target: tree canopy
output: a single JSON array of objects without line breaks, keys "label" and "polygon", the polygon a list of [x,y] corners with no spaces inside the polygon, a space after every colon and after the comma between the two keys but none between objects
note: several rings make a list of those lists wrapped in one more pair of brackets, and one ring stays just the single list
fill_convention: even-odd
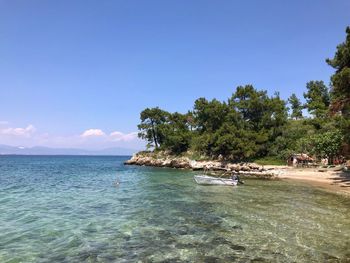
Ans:
[{"label": "tree canopy", "polygon": [[308,92],[304,93],[304,97],[306,100],[306,106],[309,112],[317,118],[325,118],[328,113],[330,102],[330,97],[329,93],[328,88],[324,83],[323,81],[311,81],[306,84],[307,91]]},{"label": "tree canopy", "polygon": [[140,116],[141,122],[138,126],[139,131],[140,130],[139,134],[138,134],[140,138],[147,140],[149,148],[153,146],[157,148],[161,146],[165,138],[164,129],[164,125],[169,117],[169,113],[157,107],[155,108],[147,108],[141,112]]},{"label": "tree canopy", "polygon": [[296,96],[294,92],[289,98],[288,101],[291,106],[292,113],[291,114],[291,118],[297,120],[303,118],[303,112],[302,114],[303,106],[301,102],[297,96]]},{"label": "tree canopy", "polygon": [[335,69],[335,73],[331,76],[332,91],[331,89],[332,97],[332,111],[335,112],[341,111],[340,112],[348,117],[350,116],[350,27],[346,27],[346,34],[347,34],[345,42],[342,43],[337,46],[337,50],[333,59],[327,59],[326,62]]},{"label": "tree canopy", "polygon": [[337,46],[337,49],[333,59],[327,59],[326,62],[335,69],[335,73],[331,77],[331,110],[332,114],[339,114],[338,121],[340,124],[340,128],[344,136],[345,141],[350,145],[350,27],[346,27],[346,37],[345,41]]}]

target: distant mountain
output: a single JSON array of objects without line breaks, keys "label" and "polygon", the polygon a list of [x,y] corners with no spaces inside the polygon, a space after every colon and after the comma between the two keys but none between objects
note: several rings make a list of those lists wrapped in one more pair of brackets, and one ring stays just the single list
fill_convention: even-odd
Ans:
[{"label": "distant mountain", "polygon": [[5,145],[0,145],[0,155],[131,155],[139,150],[134,149],[120,148],[118,147],[102,149],[103,150],[90,150],[71,148],[53,148],[37,146],[33,147],[17,147]]}]

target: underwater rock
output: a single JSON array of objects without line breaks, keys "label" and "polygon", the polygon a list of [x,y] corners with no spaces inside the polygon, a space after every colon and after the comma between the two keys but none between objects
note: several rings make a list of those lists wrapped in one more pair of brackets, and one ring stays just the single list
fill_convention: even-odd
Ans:
[{"label": "underwater rock", "polygon": [[230,245],[230,248],[237,251],[244,251],[247,249],[245,247],[240,245],[239,245],[234,244]]},{"label": "underwater rock", "polygon": [[187,235],[188,233],[188,227],[186,226],[182,226],[177,229],[177,234],[180,235]]},{"label": "underwater rock", "polygon": [[212,238],[211,244],[213,244],[217,246],[218,245],[232,245],[232,242],[229,241],[222,237],[217,237],[213,239]]}]

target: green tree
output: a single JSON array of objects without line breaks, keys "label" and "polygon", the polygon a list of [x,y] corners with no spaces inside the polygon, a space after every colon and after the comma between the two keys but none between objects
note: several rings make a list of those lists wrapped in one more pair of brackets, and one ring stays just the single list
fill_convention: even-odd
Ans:
[{"label": "green tree", "polygon": [[302,109],[303,111],[303,106],[302,104],[296,95],[294,93],[289,97],[288,101],[291,106],[292,111],[291,116],[291,118],[296,120],[301,119],[303,118]]},{"label": "green tree", "polygon": [[148,141],[148,147],[155,147],[157,150],[163,142],[165,137],[164,134],[164,124],[168,121],[169,113],[157,107],[155,108],[147,108],[141,112],[140,116],[141,122],[138,126],[139,132],[137,136]]},{"label": "green tree", "polygon": [[195,119],[192,111],[188,111],[186,115],[186,119],[188,127],[189,127],[190,131],[194,131],[192,130],[194,129],[196,125],[195,123]]},{"label": "green tree", "polygon": [[259,146],[256,141],[256,133],[253,131],[242,129],[234,125],[227,122],[228,123],[224,123],[220,129],[216,131],[213,137],[214,141],[212,152],[215,156],[223,155],[226,159],[235,160],[242,160],[253,157],[257,153]]},{"label": "green tree", "polygon": [[[350,145],[350,80],[350,27],[346,27],[346,41],[337,46],[337,50],[333,59],[327,59],[326,62],[335,69],[335,73],[331,76],[331,111],[333,114],[340,113],[336,118],[342,132],[344,136],[344,140]],[[349,151],[348,154],[350,155]]]},{"label": "green tree", "polygon": [[267,108],[264,113],[263,123],[262,125],[266,128],[270,130],[270,139],[274,140],[275,138],[281,134],[283,127],[287,122],[288,114],[288,110],[286,106],[286,102],[280,98],[280,96],[278,92],[276,92],[274,96],[269,98],[267,102]]},{"label": "green tree", "polygon": [[198,131],[202,133],[207,131],[212,132],[218,129],[222,125],[224,121],[228,111],[228,107],[226,103],[223,103],[215,99],[209,101],[204,98],[198,98],[195,102],[193,114]]},{"label": "green tree", "polygon": [[262,121],[268,107],[267,103],[268,99],[267,92],[265,91],[258,91],[251,85],[247,85],[245,86],[241,86],[237,87],[236,92],[234,93],[229,101],[229,105],[235,110],[240,113],[242,117],[250,127],[255,130],[259,130],[261,127]]},{"label": "green tree", "polygon": [[322,133],[315,134],[312,138],[312,142],[314,149],[314,153],[318,156],[324,158],[324,157],[328,157],[331,164],[333,163],[334,157],[338,155],[340,151],[343,139],[343,137],[340,131],[338,130],[333,130],[335,131],[330,131]]},{"label": "green tree", "polygon": [[196,152],[203,154],[207,156],[212,156],[213,154],[212,148],[213,148],[214,143],[214,138],[212,133],[208,133],[208,132],[203,133],[195,132],[193,135],[191,143],[191,149],[195,151]]},{"label": "green tree", "polygon": [[331,79],[331,84],[332,88],[331,93],[332,97],[331,108],[334,113],[340,112],[349,119],[350,115],[350,27],[346,27],[346,40],[342,43],[337,46],[337,50],[333,59],[327,59],[326,62],[336,70]]},{"label": "green tree", "polygon": [[178,154],[186,151],[189,147],[191,140],[191,133],[190,128],[189,130],[190,125],[188,121],[188,114],[181,114],[177,112],[169,114],[168,121],[163,127],[164,138],[164,142],[162,148],[169,150],[174,153]]},{"label": "green tree", "polygon": [[327,87],[324,83],[323,81],[311,81],[306,84],[307,91],[308,92],[304,93],[304,97],[306,100],[306,107],[311,114],[315,116],[313,117],[320,118],[326,118],[329,110],[330,101],[330,97],[329,92]]},{"label": "green tree", "polygon": [[228,105],[215,99],[209,101],[204,98],[200,98],[195,101],[193,112],[193,120],[195,127],[193,133],[194,138],[192,141],[192,148],[195,150],[205,154],[211,156],[215,155],[213,148],[215,144],[215,139],[214,134],[223,124],[226,120],[227,115],[229,111]]},{"label": "green tree", "polygon": [[268,96],[266,91],[259,91],[250,85],[237,87],[236,92],[234,93],[229,101],[229,106],[240,114],[243,125],[241,128],[250,133],[254,132],[254,142],[257,146],[255,148],[256,152],[250,156],[262,156],[266,155],[273,142],[281,133],[284,125],[287,121],[287,117],[288,115],[285,101],[283,101],[277,92],[272,98]]},{"label": "green tree", "polygon": [[267,91],[259,91],[255,89],[252,85],[238,86],[235,93],[234,93],[229,101],[229,106],[241,114],[242,119],[253,129],[256,131],[259,131],[264,128],[269,128],[282,125],[286,122],[287,118],[287,112],[286,103],[280,98],[279,93],[275,93],[275,96],[271,97],[267,96]]},{"label": "green tree", "polygon": [[276,156],[282,159],[288,158],[291,154],[298,153],[308,153],[309,148],[305,147],[305,141],[308,141],[310,137],[315,133],[314,125],[310,125],[304,120],[289,120],[283,128],[282,134],[276,138],[272,144],[269,149],[269,156]]}]

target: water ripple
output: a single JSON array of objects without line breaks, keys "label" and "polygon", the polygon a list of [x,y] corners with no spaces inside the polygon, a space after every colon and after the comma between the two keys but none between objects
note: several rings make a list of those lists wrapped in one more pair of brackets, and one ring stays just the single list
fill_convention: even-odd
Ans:
[{"label": "water ripple", "polygon": [[[296,183],[277,181],[246,180],[246,185],[239,187],[205,187],[194,184],[191,172],[141,167],[126,167],[121,164],[126,158],[116,157],[70,157],[0,156],[0,262],[223,262],[345,262],[350,259],[349,247],[350,227],[350,200]],[[121,183],[116,187],[115,180]]]}]

